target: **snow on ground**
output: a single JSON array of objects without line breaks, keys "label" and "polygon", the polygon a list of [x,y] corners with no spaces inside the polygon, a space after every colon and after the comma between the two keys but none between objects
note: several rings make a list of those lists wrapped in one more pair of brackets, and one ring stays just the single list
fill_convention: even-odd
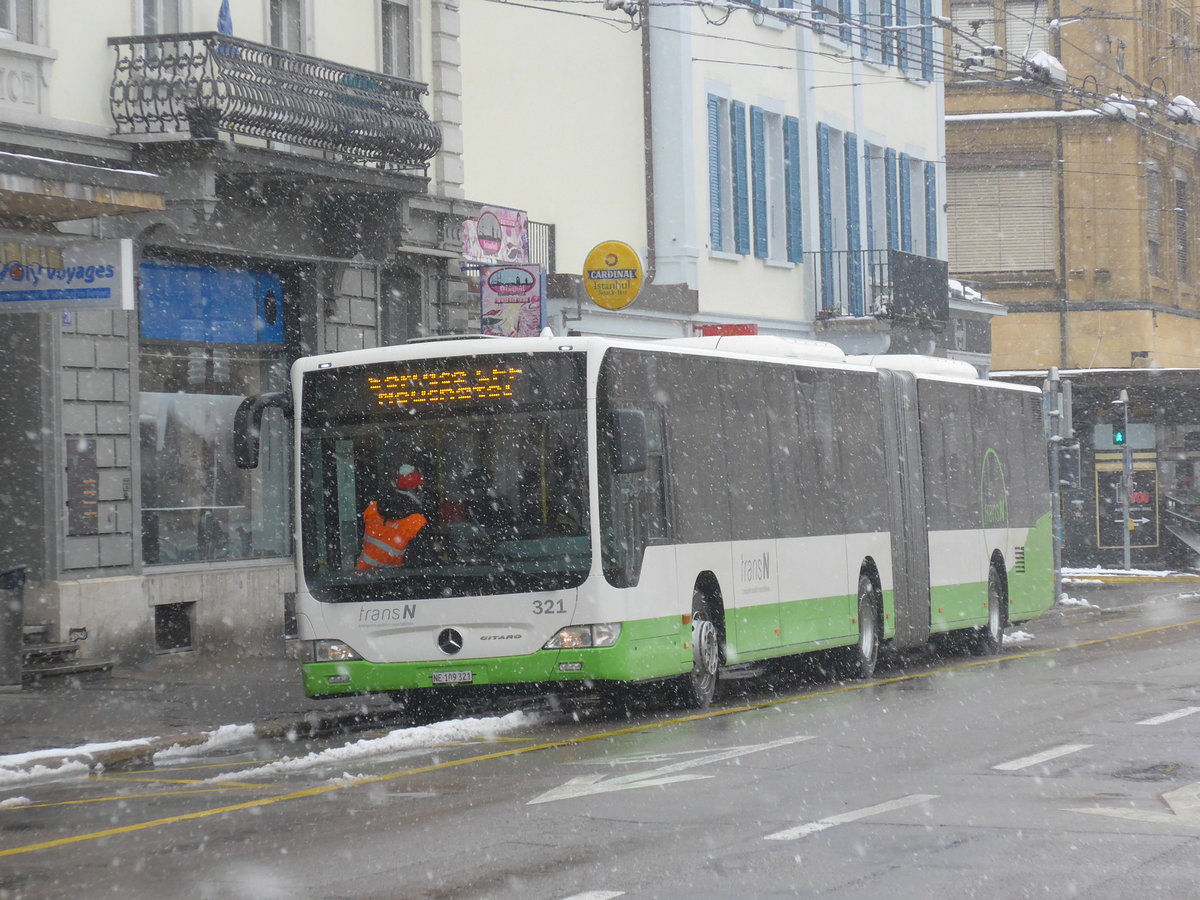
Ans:
[{"label": "snow on ground", "polygon": [[66,776],[79,777],[85,777],[90,774],[92,770],[89,764],[77,760],[65,761],[61,766],[53,768],[37,764],[31,767],[18,769],[0,766],[0,789],[5,789],[19,784],[24,785],[35,782],[60,779]]},{"label": "snow on ground", "polygon": [[[425,726],[394,730],[382,737],[359,740],[337,747],[271,763],[255,768],[222,774],[208,780],[211,784],[226,781],[241,781],[258,776],[301,773],[312,769],[415,749],[430,748],[453,742],[493,738],[505,732],[536,724],[538,718],[520,710],[501,717],[450,720]],[[348,772],[342,778],[354,778]]]},{"label": "snow on ground", "polygon": [[1021,630],[1006,633],[1005,638],[1005,643],[1018,643],[1030,641],[1035,639],[1034,635],[1028,632]]},{"label": "snow on ground", "polygon": [[1088,582],[1081,582],[1080,579],[1100,579],[1104,576],[1142,577],[1159,577],[1179,574],[1178,570],[1170,570],[1118,569],[1098,567],[1094,568],[1063,568],[1061,573],[1063,582],[1082,583],[1101,583],[1101,579]]},{"label": "snow on ground", "polygon": [[1063,606],[1075,606],[1094,609],[1099,609],[1100,607],[1084,598],[1074,598],[1069,596],[1064,591],[1060,596],[1056,605]]},{"label": "snow on ground", "polygon": [[0,800],[0,809],[13,808],[29,805],[32,801],[28,797],[20,796],[16,796],[4,800]]},{"label": "snow on ground", "polygon": [[184,746],[177,744],[155,753],[153,759],[156,764],[162,762],[185,757],[192,757],[255,739],[255,728],[251,723],[241,725],[225,725],[213,731],[205,732],[206,740],[199,744]]}]

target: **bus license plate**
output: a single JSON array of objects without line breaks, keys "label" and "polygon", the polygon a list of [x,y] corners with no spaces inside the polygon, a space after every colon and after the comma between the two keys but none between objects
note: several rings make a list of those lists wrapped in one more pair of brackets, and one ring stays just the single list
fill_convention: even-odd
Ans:
[{"label": "bus license plate", "polygon": [[473,672],[469,670],[464,671],[444,671],[432,673],[432,684],[470,684],[473,680]]}]

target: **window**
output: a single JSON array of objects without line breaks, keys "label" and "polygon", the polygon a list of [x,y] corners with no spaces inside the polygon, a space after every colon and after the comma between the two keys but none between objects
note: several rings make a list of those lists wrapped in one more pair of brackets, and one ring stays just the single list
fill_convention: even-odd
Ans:
[{"label": "window", "polygon": [[141,33],[147,35],[175,34],[181,32],[180,0],[141,0]]},{"label": "window", "polygon": [[746,142],[747,135],[746,108],[744,103],[708,94],[708,137],[710,213],[710,250],[729,253],[750,254],[749,183]]},{"label": "window", "polygon": [[960,70],[984,70],[994,68],[995,60],[984,53],[986,49],[996,45],[995,10],[990,2],[955,3],[951,7],[951,19],[954,32],[952,41],[954,64]]},{"label": "window", "polygon": [[1163,198],[1162,175],[1156,163],[1152,162],[1147,168],[1147,178],[1146,191],[1147,203],[1146,226],[1148,245],[1148,266],[1152,276],[1164,277],[1162,249],[1162,202]]},{"label": "window", "polygon": [[408,78],[413,77],[412,51],[412,12],[408,3],[395,0],[384,0],[381,4],[381,71],[387,74]]},{"label": "window", "polygon": [[1188,183],[1183,173],[1177,171],[1174,183],[1175,199],[1176,249],[1177,277],[1180,281],[1191,282],[1189,244],[1188,214],[1189,196]]},{"label": "window", "polygon": [[29,43],[35,42],[35,25],[34,6],[35,0],[0,0],[0,37],[10,38]]},{"label": "window", "polygon": [[998,160],[990,166],[983,160],[967,168],[950,169],[947,174],[947,222],[948,250],[951,269],[959,272],[1055,270],[1058,242],[1053,172],[1048,163],[1036,166]]},{"label": "window", "polygon": [[1045,25],[1047,14],[1047,6],[1045,0],[1011,0],[1005,4],[1005,51],[1009,69],[1019,71],[1023,66],[1021,60],[1031,58],[1038,50],[1049,51],[1049,32]]},{"label": "window", "polygon": [[787,194],[785,190],[783,120],[781,116],[767,112],[757,107],[751,107],[751,153],[754,241],[754,253],[757,257],[781,261],[787,259]]},{"label": "window", "polygon": [[269,33],[270,43],[274,46],[295,52],[302,52],[305,48],[305,28],[303,0],[269,0]]}]

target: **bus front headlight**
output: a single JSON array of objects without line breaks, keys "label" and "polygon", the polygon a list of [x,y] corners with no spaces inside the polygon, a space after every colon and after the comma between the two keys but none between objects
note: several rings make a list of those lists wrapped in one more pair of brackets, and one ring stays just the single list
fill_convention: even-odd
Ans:
[{"label": "bus front headlight", "polygon": [[571,649],[609,647],[613,646],[619,638],[621,630],[620,623],[597,624],[570,626],[562,628],[544,645],[542,649]]},{"label": "bus front headlight", "polygon": [[309,663],[341,662],[361,660],[363,658],[347,644],[336,640],[315,640],[304,642],[302,646],[302,662]]}]

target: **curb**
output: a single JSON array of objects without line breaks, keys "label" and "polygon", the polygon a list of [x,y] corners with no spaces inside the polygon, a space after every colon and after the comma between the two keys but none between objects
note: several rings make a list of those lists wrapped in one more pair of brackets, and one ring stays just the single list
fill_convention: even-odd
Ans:
[{"label": "curb", "polygon": [[[412,723],[412,717],[401,710],[381,710],[377,712],[359,711],[347,713],[307,713],[300,717],[264,720],[253,724],[255,738],[263,740],[315,738],[341,733],[347,734],[374,726],[388,726]],[[28,771],[34,766],[46,767],[51,772],[67,763],[78,762],[86,764],[94,775],[97,771],[122,771],[151,764],[156,753],[175,747],[193,747],[205,744],[213,733],[201,731],[134,741],[126,746],[91,752],[73,752],[67,749],[60,755],[40,758],[29,767],[10,771]]]}]

